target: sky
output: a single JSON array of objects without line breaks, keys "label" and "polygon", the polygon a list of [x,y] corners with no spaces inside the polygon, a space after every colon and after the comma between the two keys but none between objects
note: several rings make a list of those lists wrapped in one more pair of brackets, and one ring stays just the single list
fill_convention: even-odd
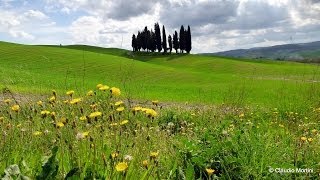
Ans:
[{"label": "sky", "polygon": [[216,52],[234,49],[248,48],[293,43],[300,43],[316,41],[320,41],[320,0],[0,0],[0,41],[6,41],[27,44],[83,44],[107,47],[113,47],[131,49],[131,37],[146,26],[154,29],[154,23],[159,22],[160,26],[165,25],[167,35],[173,34],[175,30],[179,31],[181,25],[190,26],[192,35],[192,53]]}]

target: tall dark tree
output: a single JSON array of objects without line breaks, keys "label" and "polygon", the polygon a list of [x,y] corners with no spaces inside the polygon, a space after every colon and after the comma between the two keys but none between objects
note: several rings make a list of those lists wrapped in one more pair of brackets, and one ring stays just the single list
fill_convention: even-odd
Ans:
[{"label": "tall dark tree", "polygon": [[167,46],[166,33],[164,25],[163,24],[162,33],[163,39],[162,46],[164,50],[164,53],[167,53]]},{"label": "tall dark tree", "polygon": [[186,45],[185,50],[188,52],[186,53],[190,53],[190,52],[192,48],[191,33],[190,27],[188,24],[188,31],[187,29],[185,36],[186,34]]},{"label": "tall dark tree", "polygon": [[160,27],[158,23],[155,24],[155,29],[156,43],[156,47],[159,53],[160,51],[161,53],[162,47],[161,36]]},{"label": "tall dark tree", "polygon": [[152,52],[156,51],[157,48],[156,43],[156,36],[154,32],[152,31],[151,30],[151,34],[152,48],[151,50]]},{"label": "tall dark tree", "polygon": [[133,52],[137,51],[137,40],[135,34],[133,34],[132,39],[132,44]]},{"label": "tall dark tree", "polygon": [[170,34],[168,37],[168,41],[170,53],[171,55],[173,45],[172,42],[172,38]]},{"label": "tall dark tree", "polygon": [[186,40],[185,39],[185,32],[183,24],[180,29],[179,40],[180,49],[181,53],[183,53],[185,49]]},{"label": "tall dark tree", "polygon": [[179,47],[178,34],[176,30],[173,36],[173,47],[176,51],[177,54],[178,52]]},{"label": "tall dark tree", "polygon": [[142,39],[140,31],[138,31],[137,40],[137,50],[140,51],[142,47]]}]

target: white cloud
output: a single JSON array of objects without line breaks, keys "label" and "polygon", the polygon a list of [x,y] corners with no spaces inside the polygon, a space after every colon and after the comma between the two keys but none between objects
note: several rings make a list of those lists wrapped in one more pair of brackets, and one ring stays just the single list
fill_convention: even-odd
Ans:
[{"label": "white cloud", "polygon": [[42,11],[34,10],[28,10],[28,11],[24,13],[24,17],[30,19],[36,19],[41,20],[48,19],[48,16],[41,12]]},{"label": "white cloud", "polygon": [[18,31],[20,30],[14,31],[16,30],[10,30],[9,33],[12,37],[17,38],[21,38],[29,40],[32,40],[36,38],[32,35],[23,31]]}]

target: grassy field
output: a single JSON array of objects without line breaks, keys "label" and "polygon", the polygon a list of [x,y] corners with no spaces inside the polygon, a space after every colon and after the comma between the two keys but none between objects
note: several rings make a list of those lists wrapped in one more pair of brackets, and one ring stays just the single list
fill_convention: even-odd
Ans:
[{"label": "grassy field", "polygon": [[320,171],[320,133],[320,72],[317,64],[256,60],[242,60],[192,55],[163,55],[155,53],[132,53],[128,51],[77,45],[71,46],[29,46],[0,42],[0,133],[0,177],[17,179],[107,179],[307,179],[318,179]]}]

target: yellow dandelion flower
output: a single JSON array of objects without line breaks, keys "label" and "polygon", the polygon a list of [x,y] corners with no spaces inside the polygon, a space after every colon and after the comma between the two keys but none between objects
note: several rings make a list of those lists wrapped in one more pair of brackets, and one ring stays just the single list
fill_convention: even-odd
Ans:
[{"label": "yellow dandelion flower", "polygon": [[83,132],[82,134],[85,138],[86,137],[89,135],[89,131],[85,131],[87,132]]},{"label": "yellow dandelion flower", "polygon": [[49,98],[49,102],[51,103],[54,103],[56,100],[56,98],[57,97],[53,96]]},{"label": "yellow dandelion flower", "polygon": [[64,123],[60,122],[57,122],[56,125],[58,128],[64,127]]},{"label": "yellow dandelion flower", "polygon": [[10,99],[6,99],[2,102],[9,104],[12,100]]},{"label": "yellow dandelion flower", "polygon": [[124,125],[128,123],[130,121],[126,120],[124,120],[120,122],[120,125]]},{"label": "yellow dandelion flower", "polygon": [[116,168],[116,171],[121,172],[123,172],[127,170],[128,169],[128,165],[127,162],[121,162],[117,164],[115,168]]},{"label": "yellow dandelion flower", "polygon": [[111,154],[111,158],[114,159],[118,157],[120,155],[116,152],[115,152]]},{"label": "yellow dandelion flower", "polygon": [[85,116],[81,116],[80,119],[82,121],[86,121],[87,119],[87,117]]},{"label": "yellow dandelion flower", "polygon": [[111,123],[110,126],[118,126],[118,123]]},{"label": "yellow dandelion flower", "polygon": [[41,115],[45,117],[49,115],[50,113],[50,111],[46,110],[44,110],[40,112]]},{"label": "yellow dandelion flower", "polygon": [[245,115],[246,114],[242,113],[239,115],[239,118],[243,118]]},{"label": "yellow dandelion flower", "polygon": [[133,111],[141,111],[142,109],[142,107],[138,106],[137,106],[133,108]]},{"label": "yellow dandelion flower", "polygon": [[77,98],[72,100],[71,99],[70,104],[77,104],[83,100],[81,98]]},{"label": "yellow dandelion flower", "polygon": [[4,117],[0,117],[0,121],[1,123],[4,119]]},{"label": "yellow dandelion flower", "polygon": [[97,104],[92,104],[91,103],[90,108],[95,109],[97,106]]},{"label": "yellow dandelion flower", "polygon": [[13,105],[11,108],[12,111],[17,112],[20,110],[20,106],[18,105]]},{"label": "yellow dandelion flower", "polygon": [[94,112],[90,114],[89,117],[90,118],[94,118],[102,116],[102,112]]},{"label": "yellow dandelion flower", "polygon": [[159,100],[154,100],[153,99],[152,104],[157,106],[159,104]]},{"label": "yellow dandelion flower", "polygon": [[195,113],[191,113],[191,116],[196,116],[196,114]]},{"label": "yellow dandelion flower", "polygon": [[312,142],[313,140],[313,138],[308,138],[308,142]]},{"label": "yellow dandelion flower", "polygon": [[147,109],[145,112],[148,117],[153,117],[157,116],[157,112],[155,110],[151,109]]},{"label": "yellow dandelion flower", "polygon": [[119,88],[113,87],[110,89],[110,91],[113,97],[114,96],[120,96],[121,92]]},{"label": "yellow dandelion flower", "polygon": [[318,133],[317,132],[316,128],[315,130],[314,128],[311,132],[314,134]]},{"label": "yellow dandelion flower", "polygon": [[116,110],[116,111],[121,112],[124,110],[124,107],[118,107]]},{"label": "yellow dandelion flower", "polygon": [[42,135],[42,132],[38,131],[36,131],[32,134],[35,136],[39,136]]},{"label": "yellow dandelion flower", "polygon": [[16,127],[18,128],[22,126],[22,124],[18,124]]},{"label": "yellow dandelion flower", "polygon": [[97,89],[101,88],[103,85],[104,84],[99,84],[95,87],[97,87]]},{"label": "yellow dandelion flower", "polygon": [[143,167],[148,168],[148,160],[145,160],[143,161],[142,162]]},{"label": "yellow dandelion flower", "polygon": [[122,102],[124,101],[117,101],[115,104],[115,106],[119,106],[125,103]]},{"label": "yellow dandelion flower", "polygon": [[300,140],[302,141],[306,141],[308,139],[305,137],[301,137]]},{"label": "yellow dandelion flower", "polygon": [[94,91],[92,90],[91,90],[87,92],[87,96],[93,96],[94,95]]},{"label": "yellow dandelion flower", "polygon": [[206,168],[206,171],[209,177],[210,176],[215,172],[215,170],[210,168]]},{"label": "yellow dandelion flower", "polygon": [[110,87],[106,85],[104,85],[100,87],[99,90],[104,91],[108,90]]},{"label": "yellow dandelion flower", "polygon": [[155,159],[159,156],[159,152],[150,152],[150,157],[151,159]]},{"label": "yellow dandelion flower", "polygon": [[72,96],[75,92],[76,91],[70,90],[66,92],[66,95]]},{"label": "yellow dandelion flower", "polygon": [[42,101],[38,101],[37,104],[37,105],[42,106],[43,104],[43,102]]},{"label": "yellow dandelion flower", "polygon": [[63,102],[64,104],[68,104],[69,102],[69,100],[64,100]]}]

